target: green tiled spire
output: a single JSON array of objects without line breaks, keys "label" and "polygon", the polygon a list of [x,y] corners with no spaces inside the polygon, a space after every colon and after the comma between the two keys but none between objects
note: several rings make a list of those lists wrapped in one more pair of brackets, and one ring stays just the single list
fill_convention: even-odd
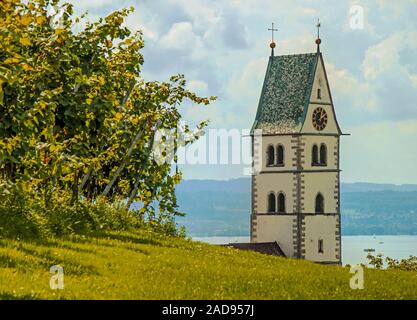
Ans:
[{"label": "green tiled spire", "polygon": [[256,117],[252,129],[252,134],[255,129],[262,129],[264,134],[278,134],[295,133],[299,132],[303,123],[307,109],[317,63],[319,57],[319,53],[314,53],[310,54],[305,54],[274,56],[270,56]]}]

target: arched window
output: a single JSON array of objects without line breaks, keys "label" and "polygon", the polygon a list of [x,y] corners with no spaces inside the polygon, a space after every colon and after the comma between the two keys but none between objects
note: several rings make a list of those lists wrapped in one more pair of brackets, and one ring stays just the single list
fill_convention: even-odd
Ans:
[{"label": "arched window", "polygon": [[327,148],[325,144],[321,144],[320,149],[320,164],[323,165],[327,165]]},{"label": "arched window", "polygon": [[283,145],[279,144],[277,147],[277,165],[279,166],[283,166],[284,164],[284,149]]},{"label": "arched window", "polygon": [[313,145],[312,150],[312,165],[315,166],[319,164],[318,153],[318,149],[317,145]]},{"label": "arched window", "polygon": [[315,213],[324,213],[324,198],[322,194],[320,193],[318,193],[315,200]]},{"label": "arched window", "polygon": [[280,192],[282,193],[279,193],[278,198],[278,213],[284,213],[286,212],[285,203],[285,197],[284,193]]},{"label": "arched window", "polygon": [[271,144],[269,147],[268,145],[267,154],[267,165],[269,166],[274,165],[274,148]]},{"label": "arched window", "polygon": [[317,99],[321,99],[321,90],[319,87],[317,90]]},{"label": "arched window", "polygon": [[276,202],[275,195],[272,191],[268,196],[268,213],[275,213],[276,211]]}]

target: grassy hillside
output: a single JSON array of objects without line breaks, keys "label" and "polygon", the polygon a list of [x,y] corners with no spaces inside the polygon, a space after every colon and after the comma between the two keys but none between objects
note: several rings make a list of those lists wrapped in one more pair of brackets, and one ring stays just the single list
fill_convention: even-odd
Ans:
[{"label": "grassy hillside", "polygon": [[[22,241],[0,240],[0,298],[5,299],[180,299],[336,299],[342,298],[355,299],[384,299],[417,298],[417,273],[400,271],[365,270],[365,290],[351,290],[349,286],[350,273],[348,268],[318,265],[308,262],[267,256],[251,252],[246,252],[147,233],[122,233],[118,232],[89,238],[78,236],[62,240],[54,240],[39,243]],[[63,290],[50,290],[49,285],[50,274],[48,269],[55,264],[63,265],[65,274],[65,286]]]}]

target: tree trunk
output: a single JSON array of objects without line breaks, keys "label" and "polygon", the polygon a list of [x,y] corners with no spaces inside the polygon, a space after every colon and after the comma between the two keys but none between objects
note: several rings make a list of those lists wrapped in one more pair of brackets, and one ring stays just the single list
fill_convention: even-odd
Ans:
[{"label": "tree trunk", "polygon": [[78,201],[78,184],[79,176],[79,172],[78,169],[74,176],[74,181],[72,187],[72,196],[71,203],[75,203],[73,202]]}]

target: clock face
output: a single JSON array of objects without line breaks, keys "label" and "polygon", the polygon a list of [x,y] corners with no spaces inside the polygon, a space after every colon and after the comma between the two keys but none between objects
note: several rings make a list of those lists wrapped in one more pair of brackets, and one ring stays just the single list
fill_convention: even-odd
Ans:
[{"label": "clock face", "polygon": [[323,130],[326,126],[327,125],[328,117],[326,112],[323,108],[319,107],[313,111],[312,120],[314,128],[319,131]]}]

